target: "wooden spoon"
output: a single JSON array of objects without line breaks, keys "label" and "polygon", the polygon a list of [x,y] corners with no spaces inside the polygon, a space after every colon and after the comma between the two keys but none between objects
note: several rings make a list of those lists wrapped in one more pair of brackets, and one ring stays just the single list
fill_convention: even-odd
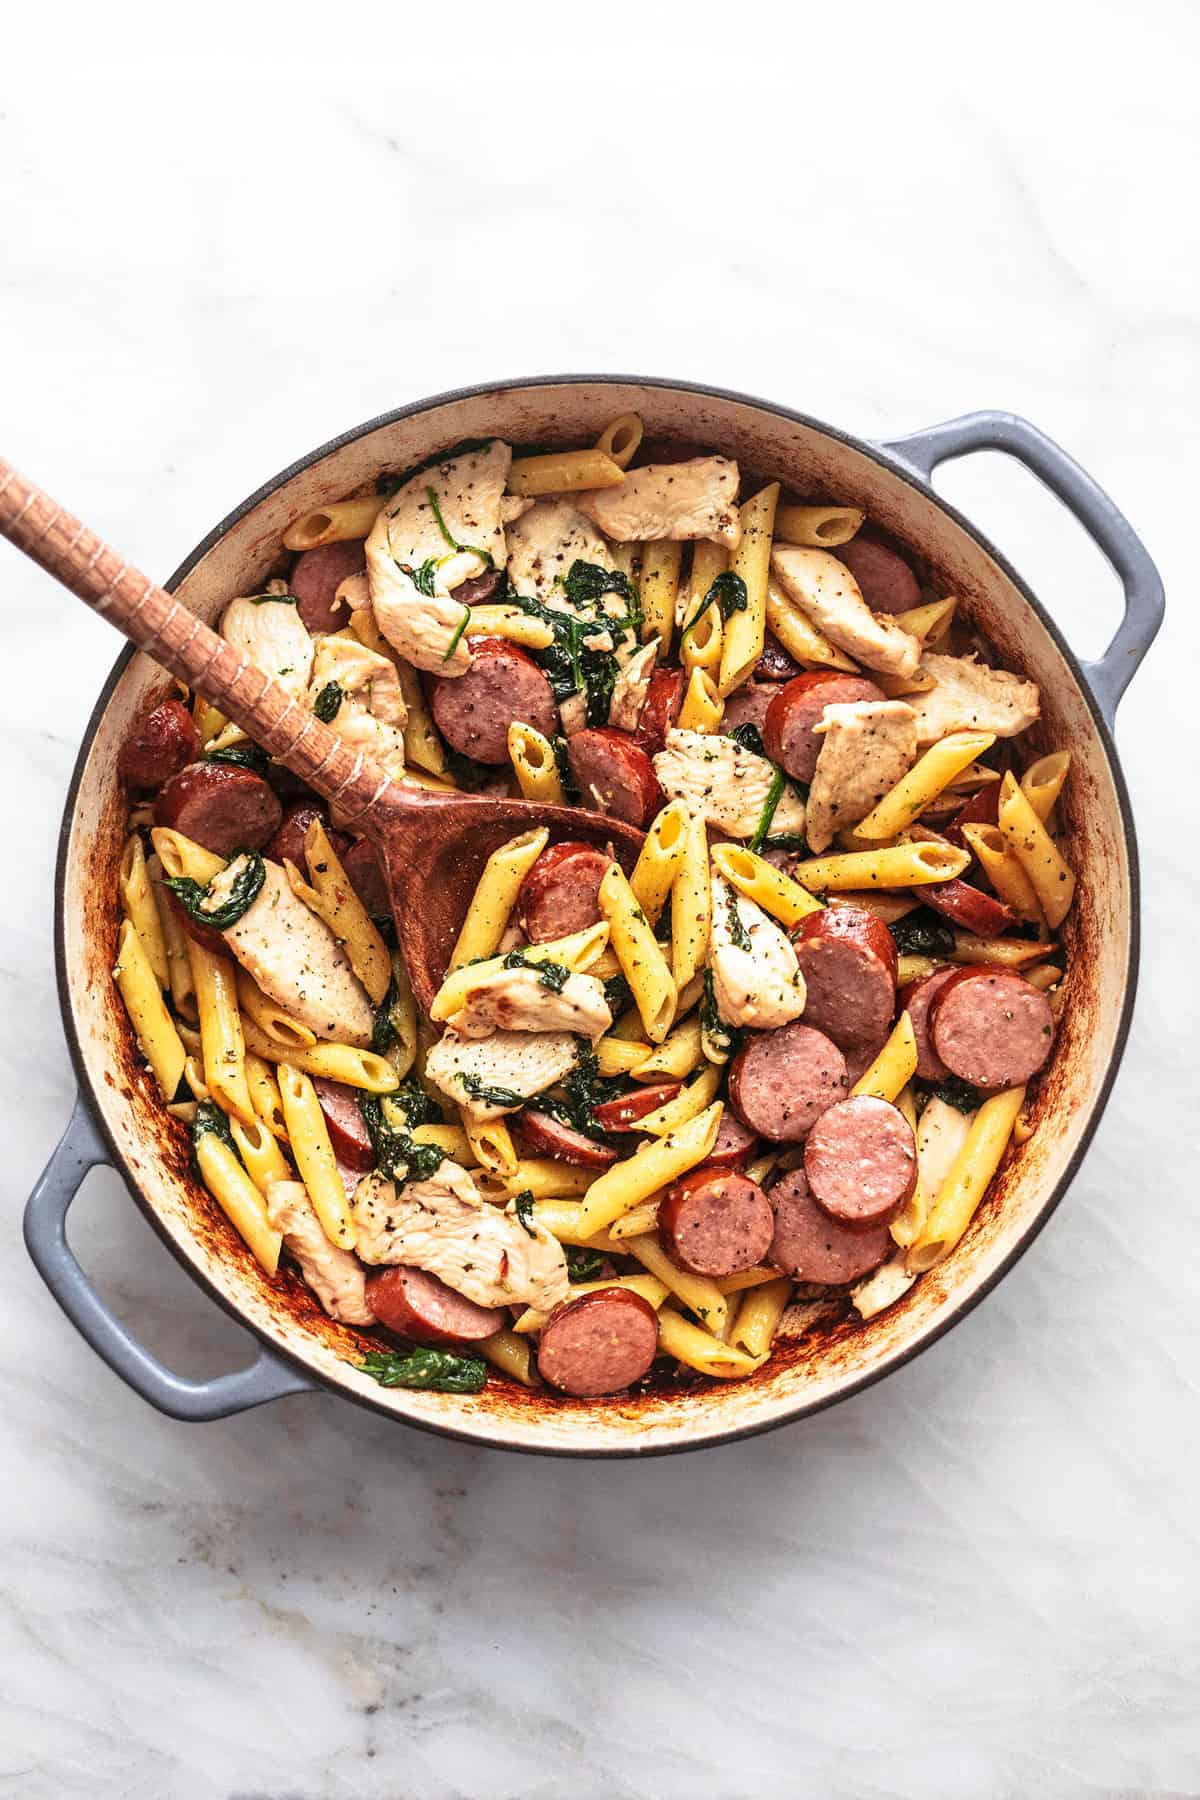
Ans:
[{"label": "wooden spoon", "polygon": [[517,800],[437,793],[398,783],[371,759],[346,747],[312,712],[146,576],[129,567],[115,551],[0,458],[0,532],[190,689],[195,689],[279,761],[340,810],[354,830],[371,839],[385,873],[396,930],[418,1004],[427,1011],[443,979],[460,925],[486,858],[504,842],[521,833],[544,827],[556,838],[576,838],[608,847],[628,869],[639,851],[644,834],[624,822],[587,811]]}]

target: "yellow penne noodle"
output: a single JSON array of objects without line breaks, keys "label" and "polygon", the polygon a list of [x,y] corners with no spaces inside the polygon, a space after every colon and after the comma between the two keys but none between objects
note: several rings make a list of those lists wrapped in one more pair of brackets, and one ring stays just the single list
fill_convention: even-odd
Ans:
[{"label": "yellow penne noodle", "polygon": [[267,1128],[275,1137],[286,1141],[286,1127],[278,1085],[272,1065],[261,1057],[248,1050],[245,1057],[245,1067],[248,1086],[257,1120]]},{"label": "yellow penne noodle", "polygon": [[479,957],[491,957],[498,948],[522,882],[548,842],[548,832],[543,828],[521,834],[503,845],[489,857],[474,893],[450,961],[450,969],[454,970]]},{"label": "yellow penne noodle", "polygon": [[779,1279],[779,1270],[769,1265],[758,1265],[717,1279],[716,1284],[722,1293],[727,1296],[765,1285]]},{"label": "yellow penne noodle", "polygon": [[548,1158],[522,1158],[514,1174],[504,1178],[481,1170],[475,1181],[483,1197],[494,1203],[505,1203],[527,1189],[535,1200],[554,1198],[573,1198],[585,1195],[595,1178],[595,1170],[568,1165]]},{"label": "yellow penne noodle", "polygon": [[703,1162],[713,1148],[724,1107],[717,1101],[704,1112],[665,1137],[641,1145],[632,1156],[611,1166],[592,1182],[583,1200],[583,1218],[592,1233],[606,1229],[613,1221],[659,1191],[683,1173]]},{"label": "yellow penne noodle", "polygon": [[305,1049],[317,1044],[316,1035],[303,1023],[294,1019],[259,988],[245,969],[238,965],[235,976],[238,1002],[244,1016],[252,1020],[257,1027],[278,1049],[282,1055],[293,1049]]},{"label": "yellow penne noodle", "polygon": [[322,1042],[306,1049],[283,1049],[272,1042],[247,1015],[242,1021],[246,1049],[275,1066],[285,1062],[313,1077],[319,1076],[374,1093],[391,1094],[399,1085],[400,1078],[385,1058],[373,1052],[350,1046]]},{"label": "yellow penne noodle", "polygon": [[692,667],[677,722],[678,729],[702,733],[715,733],[720,726],[724,710],[724,703],[709,673],[701,667]]},{"label": "yellow penne noodle", "polygon": [[918,1052],[910,1014],[905,1010],[873,1062],[851,1089],[852,1096],[874,1096],[894,1103],[916,1072]]},{"label": "yellow penne noodle", "polygon": [[[609,941],[609,925],[603,921],[562,938],[524,946],[523,954],[532,962],[557,962],[577,973],[588,972],[599,973],[598,962]],[[502,967],[503,957],[490,956],[481,961],[457,967],[446,977],[431,1006],[430,1019],[437,1023],[444,1022],[460,1010],[470,989],[481,979],[491,975]]]},{"label": "yellow penne noodle", "polygon": [[291,1179],[292,1173],[275,1137],[259,1119],[249,1126],[234,1118],[230,1120],[230,1129],[241,1161],[260,1193],[266,1197],[270,1181]]},{"label": "yellow penne noodle", "polygon": [[490,604],[482,603],[471,606],[471,633],[502,638],[529,649],[546,649],[553,641],[553,632],[546,623],[513,605],[505,603]]},{"label": "yellow penne noodle", "polygon": [[387,1059],[401,1080],[409,1073],[415,1061],[418,1044],[418,1021],[416,1004],[406,967],[399,949],[395,947],[390,953],[393,989],[391,1000],[387,1003],[387,1017],[394,1035],[393,1041],[385,1053]]},{"label": "yellow penne noodle", "polygon": [[188,877],[204,887],[225,865],[225,859],[214,854],[171,828],[156,827],[151,832],[151,838],[165,877]]},{"label": "yellow penne noodle", "polygon": [[568,451],[558,451],[514,459],[510,467],[507,486],[510,494],[529,497],[620,485],[624,479],[624,469],[615,459],[599,449],[581,449]]},{"label": "yellow penne noodle", "polygon": [[983,939],[968,933],[954,931],[955,948],[946,960],[958,964],[980,962],[1015,968],[1043,959],[1051,947],[1046,944],[1006,938]]},{"label": "yellow penne noodle", "polygon": [[939,960],[928,956],[912,954],[901,954],[898,959],[897,985],[901,988],[909,984],[926,978],[942,965]]},{"label": "yellow penne noodle", "polygon": [[[588,1282],[572,1283],[570,1294],[571,1299],[608,1289],[617,1288],[636,1293],[657,1309],[668,1294],[666,1285],[649,1274],[614,1277]],[[547,1321],[549,1314],[530,1308],[518,1317],[512,1329],[517,1333],[522,1334],[541,1331]]]},{"label": "yellow penne noodle", "polygon": [[469,1142],[475,1162],[481,1167],[501,1176],[510,1176],[516,1173],[519,1162],[509,1130],[502,1118],[482,1122],[474,1121],[464,1109],[460,1114],[462,1128]]},{"label": "yellow penne noodle", "polygon": [[667,1034],[673,1018],[676,1000],[676,986],[662,950],[619,864],[610,864],[601,881],[598,896],[600,912],[610,927],[612,945],[629,986],[651,1043],[661,1042]]},{"label": "yellow penne noodle", "polygon": [[1030,801],[1009,771],[1002,779],[998,812],[999,829],[1020,862],[1036,893],[1046,922],[1053,929],[1061,923],[1071,905],[1075,886],[1074,874],[1058,850]]},{"label": "yellow penne noodle", "polygon": [[833,549],[850,541],[863,525],[865,514],[860,509],[833,505],[785,505],[777,507],[774,536],[782,543],[827,549]]},{"label": "yellow penne noodle", "polygon": [[282,1064],[278,1071],[278,1080],[291,1151],[322,1228],[331,1243],[343,1249],[354,1250],[355,1232],[344,1188],[321,1107],[309,1076],[290,1064]]},{"label": "yellow penne noodle", "polygon": [[801,664],[815,668],[825,667],[856,673],[859,666],[825,637],[800,609],[791,604],[773,579],[768,579],[766,602],[766,624],[785,649]]},{"label": "yellow penne noodle", "polygon": [[217,955],[189,938],[188,951],[196,993],[204,1063],[204,1080],[211,1095],[226,1111],[251,1126],[255,1118],[245,1074],[245,1042],[236,989],[235,965],[230,958]]},{"label": "yellow penne noodle", "polygon": [[647,543],[643,550],[639,592],[643,613],[641,636],[644,642],[657,635],[660,643],[659,661],[665,661],[670,649],[674,625],[683,546],[681,542],[663,539]]},{"label": "yellow penne noodle", "polygon": [[281,1235],[270,1227],[263,1198],[233,1152],[213,1131],[201,1135],[195,1149],[196,1163],[206,1187],[267,1274],[272,1276],[276,1273],[282,1244]]},{"label": "yellow penne noodle", "polygon": [[679,801],[673,801],[658,813],[648,829],[643,846],[630,878],[632,892],[651,924],[658,922],[685,852],[689,820],[687,808]]},{"label": "yellow penne noodle", "polygon": [[756,1359],[764,1357],[768,1352],[791,1294],[792,1282],[787,1278],[779,1278],[754,1288],[746,1293],[740,1308],[733,1340]]},{"label": "yellow penne noodle", "polygon": [[[890,1229],[893,1240],[902,1248],[915,1242],[923,1229],[928,1210],[928,1198],[920,1173],[920,1160],[918,1155],[917,1176],[912,1195],[892,1221]],[[912,1086],[906,1086],[896,1098],[895,1103],[916,1137],[918,1123]]]},{"label": "yellow penne noodle", "polygon": [[446,769],[444,747],[433,723],[416,670],[403,660],[380,632],[370,607],[361,607],[351,613],[350,630],[367,647],[388,658],[396,669],[407,711],[407,717],[403,728],[405,759],[410,780],[414,767],[436,777],[444,776]]},{"label": "yellow penne noodle", "polygon": [[196,1101],[205,1101],[211,1098],[207,1085],[204,1079],[202,1059],[189,1052],[184,1068],[184,1074],[188,1088]]},{"label": "yellow penne noodle", "polygon": [[611,1038],[622,1041],[644,1044],[642,1023],[636,1007],[631,1007],[618,1018],[606,1035]]},{"label": "yellow penne noodle", "polygon": [[759,1185],[763,1185],[779,1161],[781,1153],[776,1150],[759,1157],[746,1165],[745,1171],[747,1178],[755,1182]]},{"label": "yellow penne noodle", "polygon": [[970,854],[949,844],[912,843],[842,854],[835,854],[802,862],[793,868],[794,879],[811,891],[821,892],[876,887],[888,889],[917,886],[946,881],[961,875],[969,864]]},{"label": "yellow penne noodle", "polygon": [[522,795],[527,800],[558,805],[565,805],[565,797],[552,744],[539,730],[525,723],[514,720],[508,727],[507,744],[509,757]]},{"label": "yellow penne noodle", "polygon": [[125,919],[119,930],[117,960],[113,970],[114,978],[131,1021],[140,1050],[149,1065],[164,1101],[172,1102],[184,1073],[188,1053],[165,1006],[161,989],[131,920]]},{"label": "yellow penne noodle", "polygon": [[659,1311],[659,1346],[662,1353],[702,1373],[718,1379],[730,1379],[752,1373],[758,1365],[751,1357],[688,1321],[671,1308]]},{"label": "yellow penne noodle", "polygon": [[1056,964],[1046,964],[1035,968],[1024,970],[1025,978],[1031,985],[1044,992],[1056,987],[1063,978],[1064,970]]},{"label": "yellow penne noodle", "polygon": [[682,1080],[696,1068],[702,1058],[701,1025],[698,1015],[692,1013],[673,1028],[668,1037],[630,1071],[638,1081],[654,1081],[673,1078]]},{"label": "yellow penne noodle", "polygon": [[742,535],[731,562],[732,570],[746,583],[747,607],[731,614],[725,622],[718,688],[724,698],[751,675],[762,654],[765,636],[767,589],[775,514],[780,490],[778,482],[767,485],[740,507]]},{"label": "yellow penne noodle", "polygon": [[[476,1155],[471,1140],[462,1126],[432,1123],[416,1126],[411,1134],[415,1142],[434,1145],[462,1166],[472,1168],[478,1166]],[[391,1100],[388,1105],[402,1114],[405,1110],[401,1102]]]},{"label": "yellow penne noodle", "polygon": [[715,1098],[721,1082],[721,1069],[710,1065],[701,1069],[693,1080],[673,1099],[638,1121],[638,1130],[653,1136],[663,1136],[703,1111]]},{"label": "yellow penne noodle", "polygon": [[168,983],[173,1005],[177,1014],[195,1016],[196,1007],[195,992],[187,951],[186,934],[171,901],[171,897],[163,885],[161,864],[156,852],[148,859],[147,869],[158,914],[167,962]]},{"label": "yellow penne noodle", "polygon": [[125,844],[118,875],[118,888],[124,912],[136,932],[144,954],[161,990],[166,990],[170,983],[168,959],[165,942],[140,836],[135,832],[130,835]]},{"label": "yellow penne noodle", "polygon": [[292,890],[326,923],[344,949],[352,968],[376,1007],[381,1003],[390,986],[392,974],[388,949],[349,880],[319,818],[310,822],[305,839],[305,857],[311,884],[305,883],[297,868],[286,857],[284,864]]},{"label": "yellow penne noodle", "polygon": [[728,1302],[726,1319],[719,1335],[722,1343],[728,1345],[732,1343],[741,1306],[741,1296],[736,1292],[728,1296]]},{"label": "yellow penne noodle", "polygon": [[583,1224],[579,1202],[568,1198],[553,1198],[536,1201],[533,1206],[533,1218],[561,1243],[607,1250],[617,1246],[608,1233],[595,1234],[590,1240],[583,1235]]},{"label": "yellow penne noodle", "polygon": [[1068,777],[1071,761],[1070,751],[1060,751],[1041,756],[1029,767],[1021,778],[1020,787],[1031,807],[1044,825],[1047,821]]},{"label": "yellow penne noodle", "polygon": [[786,925],[792,926],[813,912],[823,910],[821,901],[761,856],[741,846],[726,842],[716,845],[712,852],[712,865],[734,888]]},{"label": "yellow penne noodle", "polygon": [[657,1197],[635,1207],[613,1223],[608,1233],[599,1234],[589,1241],[596,1245],[606,1238],[623,1248],[623,1240],[632,1237],[641,1237],[656,1230],[660,1201]]},{"label": "yellow penne noodle", "polygon": [[914,1273],[924,1272],[944,1260],[961,1240],[1004,1154],[1025,1098],[1024,1085],[991,1095],[975,1113],[962,1148],[943,1183],[920,1236],[908,1251],[907,1266]]},{"label": "yellow penne noodle", "polygon": [[693,1274],[680,1268],[668,1257],[655,1236],[648,1235],[643,1237],[623,1240],[623,1250],[638,1261],[673,1293],[715,1333],[720,1333],[727,1315],[728,1304],[719,1287],[711,1279]]},{"label": "yellow penne noodle", "polygon": [[948,597],[931,603],[906,610],[894,615],[894,622],[903,630],[920,641],[923,645],[944,635],[953,620],[957,604],[957,598]]},{"label": "yellow penne noodle", "polygon": [[595,1046],[598,1072],[603,1076],[631,1073],[644,1061],[651,1047],[644,1042],[605,1036]]},{"label": "yellow penne noodle", "polygon": [[1037,923],[1043,918],[1037,894],[1023,866],[997,826],[967,823],[962,826],[962,833],[1000,899],[1022,920]]},{"label": "yellow penne noodle", "polygon": [[917,897],[906,892],[870,891],[850,891],[838,893],[829,903],[834,906],[843,905],[854,906],[871,912],[885,924],[892,924],[912,911],[921,903]]},{"label": "yellow penne noodle", "polygon": [[893,1257],[856,1285],[851,1291],[851,1301],[863,1320],[873,1318],[892,1305],[908,1291],[917,1278],[906,1269],[903,1251],[898,1251]]},{"label": "yellow penne noodle", "polygon": [[[728,568],[729,558],[725,545],[705,540],[697,540],[693,546],[691,568],[677,595],[676,619],[682,633],[691,621],[696,620],[716,578]],[[681,639],[681,644],[686,645],[693,634],[689,631]],[[719,605],[715,599],[711,605]]]},{"label": "yellow penne noodle", "polygon": [[952,734],[929,748],[855,829],[858,841],[877,841],[893,837],[915,821],[925,806],[940,794],[951,778],[995,743],[994,735],[983,732],[965,731]]},{"label": "yellow penne noodle", "polygon": [[620,415],[608,424],[596,442],[595,448],[608,456],[625,470],[640,446],[644,433],[643,422],[636,413],[630,412]]},{"label": "yellow penne noodle", "polygon": [[353,499],[336,501],[301,516],[284,532],[283,545],[289,550],[303,552],[328,543],[367,538],[386,501],[386,495],[372,495]]},{"label": "yellow penne noodle", "polygon": [[676,987],[676,1012],[678,1008],[678,994],[702,973],[709,955],[712,921],[712,896],[706,828],[702,818],[696,814],[689,820],[683,852],[671,893],[672,943],[672,971]]},{"label": "yellow penne noodle", "polygon": [[521,1337],[507,1329],[503,1329],[471,1347],[502,1373],[530,1388],[538,1385],[534,1348],[528,1337]]},{"label": "yellow penne noodle", "polygon": [[614,568],[636,582],[640,574],[640,561],[642,546],[635,543],[621,543],[611,546],[611,556]]}]

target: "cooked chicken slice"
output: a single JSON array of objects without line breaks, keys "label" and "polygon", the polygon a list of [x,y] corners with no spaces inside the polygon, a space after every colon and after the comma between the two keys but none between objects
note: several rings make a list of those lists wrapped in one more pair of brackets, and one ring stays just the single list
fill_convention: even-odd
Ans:
[{"label": "cooked chicken slice", "polygon": [[369,1327],[377,1321],[366,1297],[364,1270],[353,1254],[331,1243],[326,1236],[302,1181],[279,1180],[269,1183],[267,1195],[267,1215],[272,1228],[282,1233],[284,1244],[300,1266],[302,1274],[328,1316],[341,1322]]},{"label": "cooked chicken slice", "polygon": [[785,932],[755,903],[740,895],[723,878],[713,878],[712,968],[714,995],[719,1016],[727,1024],[760,1030],[777,1028],[801,1016],[806,1003],[806,987],[794,950]]},{"label": "cooked chicken slice", "polygon": [[249,661],[295,696],[303,697],[309,682],[314,656],[313,641],[294,601],[244,597],[235,599],[226,607],[221,624],[221,635],[235,648],[245,653]]},{"label": "cooked chicken slice", "polygon": [[482,1200],[469,1173],[447,1158],[430,1178],[397,1186],[376,1173],[365,1178],[356,1189],[353,1206],[358,1254],[367,1264],[410,1264],[435,1274],[450,1287],[482,1306],[525,1305],[548,1311],[568,1296],[567,1268],[561,1246],[542,1225],[530,1220],[528,1229],[513,1211],[501,1211]]},{"label": "cooked chicken slice", "polygon": [[[425,1074],[439,1089],[482,1123],[518,1109],[526,1100],[554,1085],[576,1066],[578,1051],[574,1036],[564,1031],[531,1034],[503,1029],[482,1040],[463,1039],[449,1029],[428,1054]],[[505,1094],[505,1099],[487,1098],[488,1094]]]},{"label": "cooked chicken slice", "polygon": [[866,669],[907,677],[915,673],[921,658],[921,643],[887,617],[870,612],[849,569],[828,551],[778,545],[772,550],[771,567],[786,597],[803,611],[834,645],[846,652]]},{"label": "cooked chicken slice", "polygon": [[[674,728],[667,732],[665,749],[653,758],[655,773],[669,799],[679,799],[711,825],[734,837],[751,837],[756,830],[775,775],[773,764],[724,735],[698,733]],[[804,831],[805,807],[786,784],[771,821],[771,834],[790,834]]]},{"label": "cooked chicken slice", "polygon": [[588,491],[578,497],[577,505],[613,542],[706,539],[724,543],[732,550],[740,543],[741,527],[736,501],[740,473],[735,461],[711,455],[673,464],[652,465],[629,472],[619,486]]},{"label": "cooked chicken slice", "polygon": [[320,697],[333,687],[340,704],[326,722],[348,747],[371,756],[393,777],[402,778],[406,766],[403,730],[408,711],[394,664],[386,657],[351,638],[331,635],[318,640],[307,701],[314,710]]},{"label": "cooked chicken slice", "polygon": [[222,933],[230,949],[261,989],[292,1017],[309,1028],[318,1038],[364,1048],[370,1045],[375,1020],[367,994],[353,973],[348,957],[331,930],[293,893],[281,865],[266,859],[264,885],[246,913]]},{"label": "cooked chicken slice", "polygon": [[555,978],[563,975],[562,965],[542,964],[534,966],[497,969],[480,977],[467,991],[464,1004],[447,1023],[461,1038],[484,1039],[499,1030],[532,1033],[568,1031],[596,1041],[613,1022],[601,982],[592,976],[571,973],[559,989],[545,983],[543,971]]},{"label": "cooked chicken slice", "polygon": [[500,522],[505,527],[524,516],[536,503],[534,498],[506,495],[500,501]]},{"label": "cooked chicken slice", "polygon": [[609,725],[632,733],[637,728],[646,699],[659,648],[657,637],[637,649],[634,636],[630,633],[617,652],[619,667],[609,708]]},{"label": "cooked chicken slice", "polygon": [[958,730],[977,729],[1005,738],[1018,735],[1039,718],[1040,704],[1039,686],[1006,670],[990,668],[971,657],[955,657],[927,653],[921,667],[935,680],[933,688],[910,697],[915,714],[918,745],[927,746]]},{"label": "cooked chicken slice", "polygon": [[[609,571],[615,568],[608,545],[588,519],[567,499],[538,499],[531,504],[528,511],[506,527],[507,569],[510,584],[520,595],[571,611],[561,584],[576,561],[596,564]],[[611,610],[625,611],[623,601]]]},{"label": "cooked chicken slice", "polygon": [[444,676],[460,676],[471,666],[473,656],[462,638],[453,643],[464,621],[464,605],[453,598],[453,588],[493,567],[504,568],[506,552],[500,505],[511,459],[511,447],[497,440],[424,471],[403,485],[382,509],[365,544],[372,607],[381,633],[413,666]]},{"label": "cooked chicken slice", "polygon": [[914,710],[906,701],[886,701],[828,705],[814,731],[822,738],[807,805],[806,835],[810,850],[819,856],[831,845],[838,830],[860,822],[915,763],[917,750]]}]

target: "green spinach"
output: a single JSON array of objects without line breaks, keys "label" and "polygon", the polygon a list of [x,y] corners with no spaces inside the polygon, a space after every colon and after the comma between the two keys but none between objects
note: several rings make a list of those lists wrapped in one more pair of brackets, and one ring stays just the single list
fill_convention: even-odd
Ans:
[{"label": "green spinach", "polygon": [[265,879],[265,863],[258,851],[235,851],[229,865],[212,880],[222,880],[230,866],[242,863],[242,868],[236,869],[224,900],[216,906],[205,905],[213,884],[202,886],[189,877],[164,877],[164,885],[174,893],[187,914],[196,922],[220,930],[227,929],[238,921],[253,903],[262,889]]},{"label": "green spinach", "polygon": [[724,571],[717,575],[690,618],[680,632],[680,643],[693,631],[711,604],[717,604],[722,620],[726,623],[735,612],[747,610],[749,602],[748,592],[744,579],[732,571]]},{"label": "green spinach", "polygon": [[344,690],[339,682],[332,680],[324,685],[319,692],[313,706],[314,715],[324,723],[328,724],[336,717],[344,698]]},{"label": "green spinach", "polygon": [[929,956],[935,958],[946,958],[953,953],[955,946],[953,930],[932,908],[922,906],[888,926],[900,954]]},{"label": "green spinach", "polygon": [[487,1366],[481,1358],[433,1348],[415,1346],[403,1351],[369,1352],[356,1367],[386,1388],[400,1387],[466,1394],[478,1393],[486,1386]]},{"label": "green spinach", "polygon": [[265,778],[270,765],[270,756],[258,745],[248,740],[243,742],[206,750],[203,761],[242,768]]}]

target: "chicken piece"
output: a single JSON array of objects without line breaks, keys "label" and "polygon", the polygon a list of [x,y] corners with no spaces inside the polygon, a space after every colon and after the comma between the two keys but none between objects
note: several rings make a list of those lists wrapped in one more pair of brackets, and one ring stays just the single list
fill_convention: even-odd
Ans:
[{"label": "chicken piece", "polygon": [[317,644],[307,704],[314,708],[320,696],[333,684],[342,692],[339,706],[326,723],[351,750],[359,750],[376,760],[389,774],[401,779],[405,769],[404,727],[408,711],[395,665],[386,657],[351,638],[339,636],[322,637]]},{"label": "chicken piece", "polygon": [[267,1211],[269,1224],[282,1234],[286,1248],[299,1264],[304,1279],[328,1316],[343,1323],[366,1326],[376,1323],[376,1317],[367,1300],[364,1269],[353,1254],[331,1243],[324,1233],[303,1182],[281,1179],[268,1184]]},{"label": "chicken piece", "polygon": [[[692,812],[730,836],[750,838],[756,832],[775,773],[772,763],[727,737],[672,728],[667,734],[666,747],[653,758],[655,773],[668,798],[682,800]],[[803,832],[806,807],[785,784],[771,822],[772,835]]]},{"label": "chicken piece", "polygon": [[617,653],[619,667],[610,703],[608,721],[611,727],[631,732],[637,729],[660,646],[657,637],[637,649],[635,637],[630,632]]},{"label": "chicken piece", "polygon": [[302,698],[307,690],[314,659],[313,641],[294,601],[244,597],[235,599],[226,607],[221,623],[221,635],[236,649],[244,653],[249,662],[276,681],[295,697]]},{"label": "chicken piece", "polygon": [[956,731],[974,729],[1005,737],[1016,736],[1037,720],[1040,709],[1039,686],[1006,670],[989,668],[972,657],[956,657],[927,653],[921,667],[934,681],[933,687],[910,698],[916,717],[917,743],[923,748]]},{"label": "chicken piece", "polygon": [[430,1178],[397,1186],[377,1173],[364,1178],[357,1187],[352,1205],[359,1256],[368,1264],[400,1264],[419,1267],[437,1275],[444,1283],[481,1306],[527,1305],[548,1311],[568,1297],[568,1279],[563,1249],[543,1225],[530,1219],[527,1227],[512,1209],[502,1211],[482,1200],[469,1173],[447,1157]]},{"label": "chicken piece", "polygon": [[347,955],[330,928],[295,895],[280,864],[265,859],[265,882],[248,910],[222,933],[233,954],[263,991],[292,1017],[322,1039],[364,1048],[370,1046],[375,1019],[368,996],[354,974]]},{"label": "chicken piece", "polygon": [[921,643],[887,617],[870,612],[849,569],[828,551],[777,545],[771,553],[771,567],[786,597],[816,625],[830,642],[850,655],[864,667],[882,673],[908,677],[915,673],[921,658]]},{"label": "chicken piece", "polygon": [[933,1205],[967,1137],[972,1115],[966,1114],[935,1096],[927,1102],[920,1115],[917,1126],[916,1141],[919,1180],[928,1205]]},{"label": "chicken piece", "polygon": [[505,566],[505,538],[501,518],[501,501],[511,459],[511,447],[495,439],[483,447],[427,469],[406,482],[382,509],[366,541],[366,558],[372,607],[381,634],[415,667],[447,677],[463,675],[474,660],[464,638],[453,644],[464,620],[464,605],[453,598],[453,590],[466,580]]},{"label": "chicken piece", "polygon": [[461,1038],[484,1039],[499,1030],[526,1033],[569,1032],[597,1040],[613,1023],[601,981],[592,976],[570,973],[559,990],[543,981],[543,971],[561,977],[563,966],[544,963],[532,966],[497,969],[483,976],[467,990],[464,1004],[447,1023]]},{"label": "chicken piece", "polygon": [[563,1031],[532,1034],[500,1029],[484,1040],[465,1039],[448,1029],[426,1058],[426,1077],[455,1103],[464,1106],[473,1119],[483,1122],[517,1110],[526,1100],[554,1085],[576,1066],[578,1051],[574,1036]]},{"label": "chicken piece", "polygon": [[710,960],[718,1015],[727,1025],[762,1030],[783,1026],[803,1014],[806,1002],[806,985],[790,940],[780,926],[752,901],[740,895],[722,877],[713,878],[712,954]]},{"label": "chicken piece", "polygon": [[906,701],[886,701],[828,705],[814,730],[822,739],[808,798],[806,832],[809,849],[818,856],[830,846],[838,830],[860,822],[915,763],[917,750],[914,710]]},{"label": "chicken piece", "polygon": [[[522,516],[506,527],[508,581],[518,594],[567,611],[573,610],[560,585],[576,561],[595,564],[611,572],[614,566],[608,544],[570,500],[564,499],[537,499]],[[617,600],[616,607],[606,606],[606,610],[625,611],[625,604],[616,597],[605,596],[605,601]]]},{"label": "chicken piece", "polygon": [[736,499],[740,475],[736,461],[713,455],[673,464],[652,465],[629,472],[620,486],[586,491],[577,497],[576,506],[612,540],[619,542],[706,539],[726,544],[731,551],[737,548],[742,533]]}]

